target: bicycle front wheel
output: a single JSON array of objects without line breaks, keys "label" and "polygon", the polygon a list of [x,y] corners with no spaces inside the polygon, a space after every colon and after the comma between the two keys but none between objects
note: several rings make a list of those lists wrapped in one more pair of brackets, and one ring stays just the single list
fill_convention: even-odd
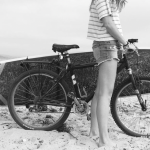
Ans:
[{"label": "bicycle front wheel", "polygon": [[68,86],[65,81],[61,80],[58,84],[55,80],[59,77],[57,74],[51,71],[42,69],[40,70],[36,69],[38,70],[31,70],[24,73],[19,76],[12,85],[10,92],[8,104],[9,110],[11,115],[18,125],[25,129],[38,130],[51,130],[56,129],[63,124],[68,117],[71,110],[71,105],[72,101],[68,101],[67,96],[69,90]]},{"label": "bicycle front wheel", "polygon": [[137,86],[143,100],[146,101],[147,110],[143,112],[138,99],[138,98],[133,88],[131,80],[129,79],[124,80],[114,91],[111,101],[111,110],[112,116],[117,125],[119,126],[122,131],[131,136],[139,137],[142,136],[150,136],[150,77],[149,77],[141,76],[143,77],[139,77],[139,81],[137,78]]}]

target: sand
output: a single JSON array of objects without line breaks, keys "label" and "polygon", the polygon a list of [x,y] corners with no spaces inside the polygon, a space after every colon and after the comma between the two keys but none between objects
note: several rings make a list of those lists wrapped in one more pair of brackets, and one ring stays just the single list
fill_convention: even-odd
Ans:
[{"label": "sand", "polygon": [[149,150],[150,148],[150,139],[144,137],[142,138],[138,138],[129,136],[122,132],[114,122],[110,114],[109,119],[109,133],[110,137],[113,141],[117,143],[118,147],[116,148],[112,148],[104,147],[98,148],[97,144],[92,140],[88,137],[90,126],[90,121],[87,120],[86,116],[79,116],[73,113],[71,114],[70,115],[66,122],[67,126],[69,126],[71,129],[70,133],[64,132],[59,132],[55,130],[51,131],[41,131],[25,130],[18,126],[11,117],[11,115],[10,115],[7,107],[0,107],[0,150],[113,150],[111,149],[120,150]]}]

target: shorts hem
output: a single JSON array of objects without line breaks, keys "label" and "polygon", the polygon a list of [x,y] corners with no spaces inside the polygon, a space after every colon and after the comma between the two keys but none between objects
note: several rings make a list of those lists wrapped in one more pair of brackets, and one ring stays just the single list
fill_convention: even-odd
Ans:
[{"label": "shorts hem", "polygon": [[98,61],[96,66],[98,66],[103,63],[107,61],[116,60],[118,62],[121,60],[118,58],[111,58],[104,60],[99,62]]}]

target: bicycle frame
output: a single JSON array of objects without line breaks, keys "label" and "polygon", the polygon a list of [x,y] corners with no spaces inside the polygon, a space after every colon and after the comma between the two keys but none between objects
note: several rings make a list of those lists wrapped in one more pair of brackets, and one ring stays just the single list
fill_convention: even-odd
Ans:
[{"label": "bicycle frame", "polygon": [[[72,81],[74,88],[76,97],[78,98],[82,98],[81,94],[80,96],[80,91],[78,90],[80,90],[78,86],[74,72],[74,70],[79,69],[87,68],[96,66],[99,64],[95,63],[89,63],[77,65],[72,65],[70,59],[69,54],[67,54],[66,57],[68,61],[68,65],[67,63],[66,67],[67,65],[66,69],[66,73],[61,77],[63,78],[69,71],[72,79]],[[137,90],[136,85],[135,87],[135,82],[134,77],[132,73],[132,69],[130,67],[127,59],[126,54],[123,54],[123,58],[119,60],[121,61],[119,61],[120,65],[117,68],[117,74],[123,70],[125,67],[127,71],[128,69],[129,75],[131,80],[133,85],[134,85],[134,89]],[[90,94],[86,100],[86,102],[89,102],[93,96],[94,94],[93,92],[91,95]]]},{"label": "bicycle frame", "polygon": [[[76,77],[74,73],[74,70],[79,69],[94,67],[98,65],[96,62],[91,63],[87,63],[78,65],[73,65],[71,62],[70,57],[68,52],[66,52],[63,56],[64,57],[66,58],[68,63],[67,62],[66,68],[63,68],[58,65],[58,61],[59,63],[60,59],[63,59],[61,54],[59,57],[59,60],[57,59],[50,62],[44,61],[27,61],[29,60],[22,61],[21,66],[23,66],[27,69],[25,70],[29,70],[29,64],[32,63],[47,64],[52,65],[50,64],[55,64],[55,67],[61,69],[60,73],[59,74],[60,77],[57,79],[55,80],[58,82],[63,78],[69,73],[70,73],[72,81],[73,87],[74,87],[75,95],[78,98],[82,98],[81,93],[80,95],[80,90],[77,83]],[[120,64],[118,68],[117,66],[117,74],[123,70],[125,67],[129,72],[131,80],[133,81],[133,86],[134,84],[135,86],[135,83],[134,78],[132,73],[130,75],[130,73],[132,70],[129,66],[128,61],[126,55],[127,54],[123,54],[123,58],[122,59],[121,58],[119,62]],[[89,95],[87,99],[85,100],[88,102],[90,101],[94,93],[90,95]],[[134,86],[135,87],[136,90],[136,87]]]},{"label": "bicycle frame", "polygon": [[[76,77],[74,73],[74,70],[79,69],[87,68],[96,66],[99,65],[95,62],[91,63],[87,63],[78,65],[73,65],[71,62],[71,60],[68,51],[64,52],[59,55],[58,54],[59,58],[60,59],[56,59],[50,62],[44,61],[30,61],[26,60],[21,63],[21,65],[25,67],[28,71],[29,69],[29,67],[28,67],[30,63],[35,63],[44,64],[55,65],[55,67],[61,70],[59,74],[59,78],[55,79],[56,82],[54,86],[63,78],[67,75],[66,74],[70,73],[72,81],[73,87],[74,87],[75,95],[73,92],[73,95],[69,93],[68,94],[67,96],[71,99],[76,101],[78,104],[78,100],[76,99],[84,99],[87,103],[93,98],[94,92],[87,96],[83,98],[84,97],[80,94],[80,90],[77,82]],[[132,72],[132,68],[129,65],[126,54],[123,54],[123,56],[120,60],[119,62],[120,64],[117,68],[117,74],[123,70],[124,68],[128,71],[129,77],[131,81],[136,94],[139,100],[139,102],[141,106],[144,111],[146,110],[146,105],[142,98],[138,89],[136,86],[135,82],[135,78]],[[58,65],[58,62],[65,57],[67,59],[67,63],[66,68],[63,68]],[[43,99],[46,94],[42,96]]]}]

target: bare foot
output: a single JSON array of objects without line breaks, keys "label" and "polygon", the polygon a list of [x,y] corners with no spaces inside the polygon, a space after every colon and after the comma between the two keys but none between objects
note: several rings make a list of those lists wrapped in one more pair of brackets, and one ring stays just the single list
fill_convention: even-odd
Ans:
[{"label": "bare foot", "polygon": [[99,135],[91,133],[89,134],[89,138],[93,140],[96,144],[99,148],[98,143]]},{"label": "bare foot", "polygon": [[103,143],[101,140],[100,142],[99,135],[95,133],[90,133],[89,136],[91,139],[95,141],[98,147],[106,146],[111,147],[117,147],[117,144],[113,142],[113,141],[108,138],[108,139],[103,140]]},{"label": "bare foot", "polygon": [[104,145],[100,147],[96,150],[121,150],[116,147],[113,147],[106,145]]},{"label": "bare foot", "polygon": [[106,141],[108,142],[100,142],[99,140],[98,147],[106,146],[111,147],[117,147],[117,144],[114,142],[110,140]]},{"label": "bare foot", "polygon": [[99,136],[90,136],[90,140],[91,139],[96,142],[96,143],[98,146],[98,142]]},{"label": "bare foot", "polygon": [[100,141],[99,139],[99,135],[93,135],[95,136],[90,136],[91,139],[95,141],[98,147],[107,146],[111,147],[115,147],[118,145],[116,143],[109,139],[107,140],[105,140],[105,142]]}]

